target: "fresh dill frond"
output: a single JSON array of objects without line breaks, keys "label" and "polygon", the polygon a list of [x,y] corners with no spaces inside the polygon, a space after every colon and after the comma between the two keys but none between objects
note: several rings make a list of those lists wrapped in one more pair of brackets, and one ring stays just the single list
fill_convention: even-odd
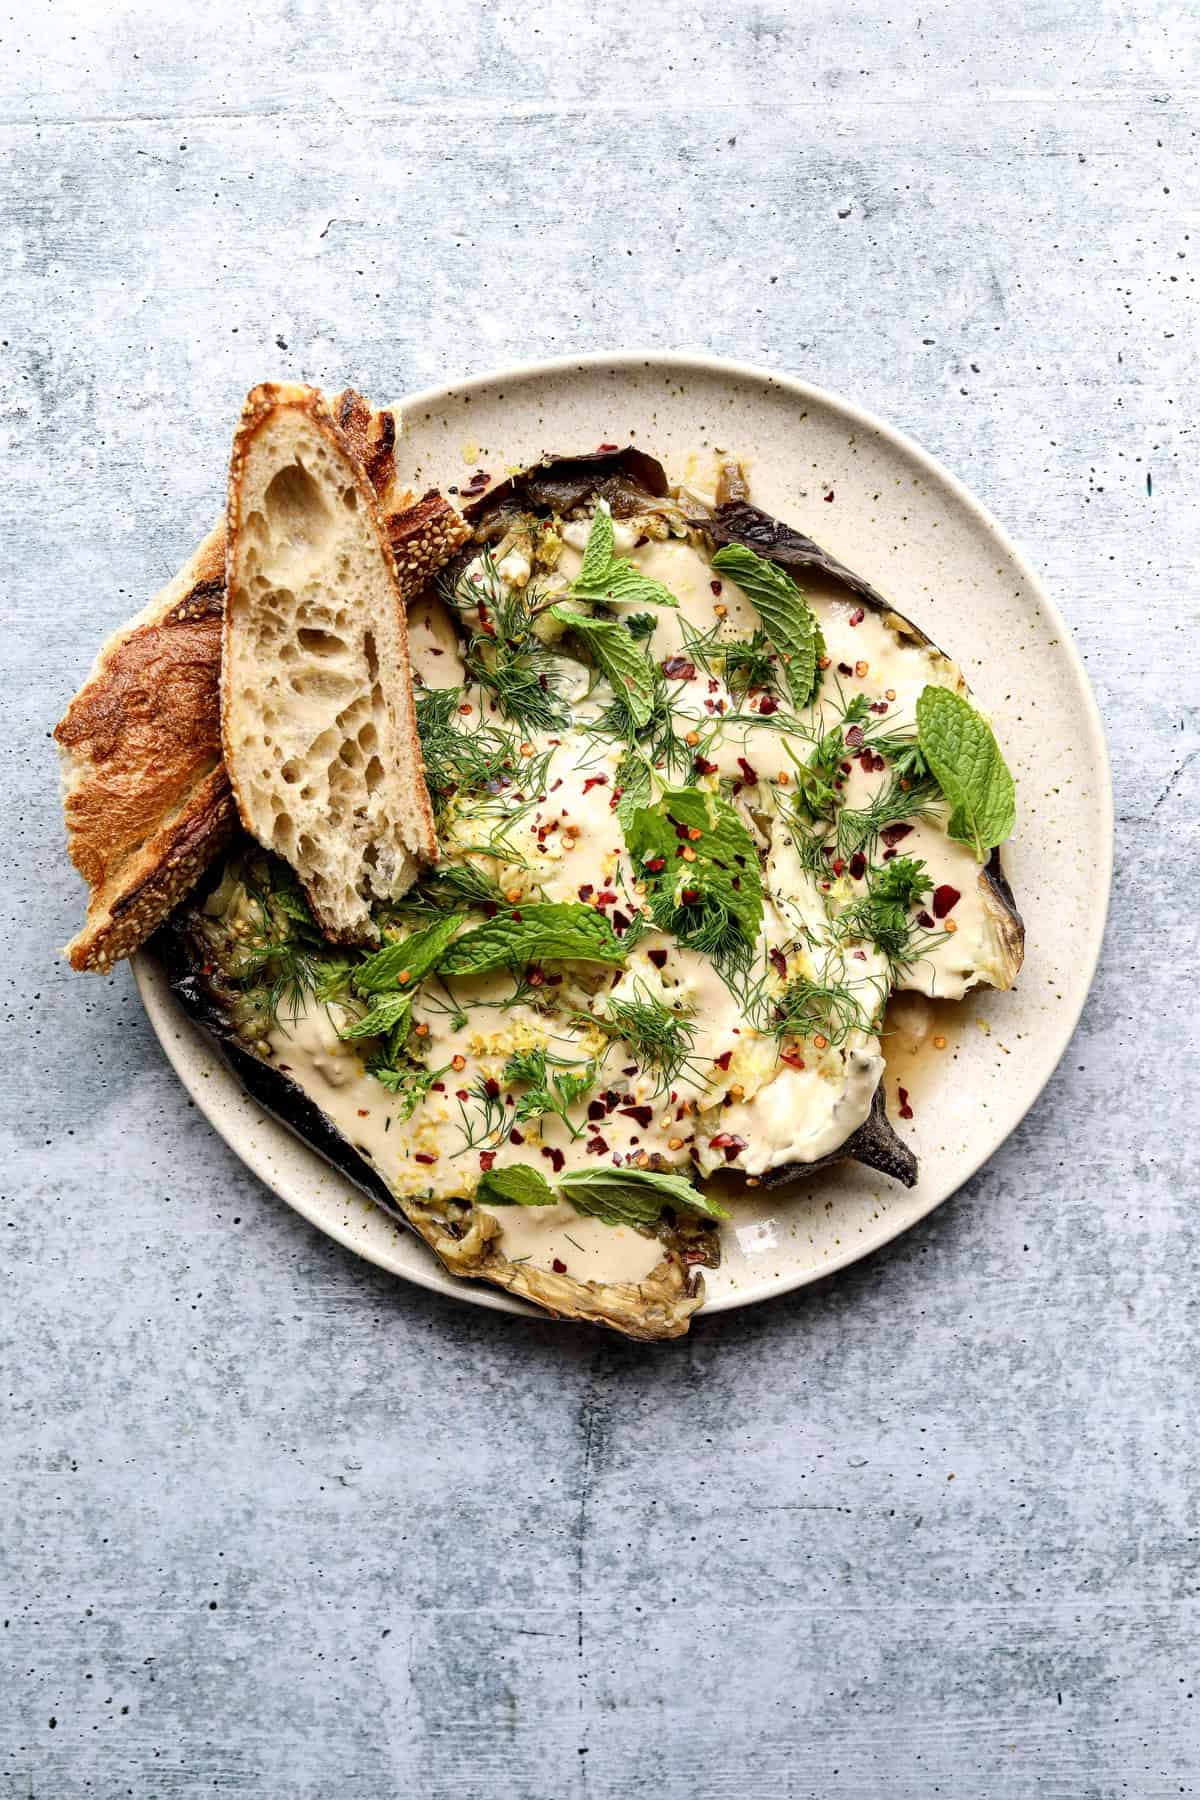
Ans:
[{"label": "fresh dill frond", "polygon": [[562,597],[531,585],[523,589],[505,587],[491,553],[484,551],[478,570],[441,584],[442,597],[459,618],[467,633],[463,662],[472,681],[491,695],[501,715],[528,732],[564,727],[570,718],[558,691],[562,677],[561,660],[549,650],[535,631],[536,621]]},{"label": "fresh dill frond", "polygon": [[635,982],[632,999],[605,997],[602,1012],[586,1015],[588,1023],[596,1025],[613,1039],[626,1042],[641,1069],[656,1073],[659,1079],[659,1092],[670,1086],[688,1063],[694,1044],[697,1026],[673,1010],[639,982]]},{"label": "fresh dill frond", "polygon": [[837,848],[839,856],[848,857],[860,852],[870,853],[881,832],[891,825],[930,818],[941,792],[931,779],[913,781],[894,772],[887,783],[878,790],[864,809],[841,808],[837,821]]}]

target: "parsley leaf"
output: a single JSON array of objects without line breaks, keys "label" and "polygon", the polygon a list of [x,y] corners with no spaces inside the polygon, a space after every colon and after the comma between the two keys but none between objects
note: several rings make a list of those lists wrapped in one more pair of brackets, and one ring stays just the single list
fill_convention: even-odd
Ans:
[{"label": "parsley leaf", "polygon": [[579,903],[538,902],[520,905],[467,932],[450,945],[440,960],[441,972],[448,975],[481,973],[495,968],[520,966],[530,961],[559,960],[590,962],[613,967],[623,966],[626,953],[608,921],[597,910]]},{"label": "parsley leaf", "polygon": [[979,862],[985,861],[989,850],[1010,836],[1015,822],[1015,792],[1013,780],[990,726],[967,701],[947,687],[926,686],[919,697],[916,708],[919,750],[952,809],[947,828],[949,837],[970,846]]},{"label": "parsley leaf", "polygon": [[549,1113],[556,1114],[575,1138],[582,1132],[568,1118],[568,1108],[595,1086],[598,1064],[589,1061],[579,1072],[564,1068],[551,1073],[549,1065],[555,1061],[543,1048],[514,1053],[503,1068],[502,1079],[505,1084],[519,1082],[527,1085],[527,1091],[517,1100],[514,1112],[515,1122],[522,1124],[535,1121]]},{"label": "parsley leaf", "polygon": [[725,545],[713,556],[712,567],[730,578],[753,600],[767,637],[780,658],[791,699],[798,709],[809,705],[821,680],[818,660],[824,653],[824,641],[816,619],[799,588],[784,571],[743,545]]}]

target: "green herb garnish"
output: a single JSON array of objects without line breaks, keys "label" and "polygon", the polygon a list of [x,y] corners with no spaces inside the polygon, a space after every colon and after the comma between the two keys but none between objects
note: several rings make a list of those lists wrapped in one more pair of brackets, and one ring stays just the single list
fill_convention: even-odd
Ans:
[{"label": "green herb garnish", "polygon": [[719,796],[697,789],[668,790],[656,804],[635,811],[626,837],[637,875],[646,881],[652,915],[658,926],[675,934],[681,942],[728,963],[744,964],[757,938],[764,908],[758,856],[752,838],[734,807]]},{"label": "green herb garnish", "polygon": [[633,564],[615,555],[612,514],[604,501],[598,501],[579,573],[572,584],[572,593],[575,598],[591,601],[676,608],[679,601],[665,586],[641,574]]},{"label": "green herb garnish", "polygon": [[570,1172],[561,1177],[558,1185],[562,1194],[579,1212],[601,1218],[608,1224],[646,1227],[655,1225],[665,1205],[680,1208],[714,1219],[726,1219],[729,1214],[717,1201],[708,1197],[683,1175],[627,1167],[619,1169],[610,1167]]},{"label": "green herb garnish", "polygon": [[731,578],[754,602],[767,637],[778,655],[789,693],[796,708],[804,708],[812,701],[820,681],[819,659],[824,653],[824,643],[820,628],[801,591],[784,571],[742,545],[725,545],[713,557],[712,567]]},{"label": "green herb garnish", "polygon": [[457,938],[442,956],[439,969],[446,975],[475,974],[502,967],[519,967],[532,961],[568,960],[618,967],[624,964],[626,951],[607,920],[596,910],[579,903],[538,902],[516,906]]},{"label": "green herb garnish", "polygon": [[512,1164],[505,1167],[484,1172],[480,1178],[475,1196],[476,1202],[482,1204],[513,1204],[529,1206],[549,1206],[557,1204],[558,1196],[538,1170],[523,1164]]},{"label": "green herb garnish", "polygon": [[555,605],[550,609],[553,617],[563,623],[583,641],[594,661],[611,685],[634,730],[639,730],[648,723],[653,709],[654,683],[651,667],[645,655],[639,650],[624,623],[616,619],[581,614],[569,605]]},{"label": "green herb garnish", "polygon": [[926,686],[917,700],[918,748],[951,808],[947,835],[970,846],[978,862],[985,862],[989,850],[1003,842],[1012,832],[1015,821],[1015,791],[1013,781],[990,726],[967,701],[947,687]]}]

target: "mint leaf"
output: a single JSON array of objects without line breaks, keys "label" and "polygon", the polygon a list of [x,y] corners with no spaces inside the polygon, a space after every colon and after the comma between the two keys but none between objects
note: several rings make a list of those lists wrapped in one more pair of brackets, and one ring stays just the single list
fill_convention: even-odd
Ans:
[{"label": "mint leaf", "polygon": [[456,912],[411,933],[400,942],[387,945],[360,965],[354,972],[353,985],[360,994],[367,995],[386,991],[400,984],[411,989],[435,967],[440,956],[466,918],[465,912]]},{"label": "mint leaf", "polygon": [[753,839],[735,809],[720,796],[697,789],[668,790],[654,805],[636,810],[627,831],[627,843],[638,875],[646,881],[652,915],[660,927],[675,934],[685,944],[719,959],[742,964],[756,941],[762,920],[763,900],[759,862]]},{"label": "mint leaf", "polygon": [[614,782],[620,793],[616,811],[619,822],[627,840],[635,812],[648,804],[653,790],[650,765],[639,751],[631,750],[625,753],[615,770]]},{"label": "mint leaf", "polygon": [[652,1227],[657,1221],[665,1205],[681,1208],[715,1219],[726,1219],[729,1215],[718,1202],[707,1197],[684,1176],[634,1168],[599,1168],[568,1173],[559,1182],[560,1192],[580,1213],[601,1218],[607,1223]]},{"label": "mint leaf", "polygon": [[597,664],[626,708],[633,726],[639,729],[649,721],[653,707],[654,684],[652,672],[645,656],[637,648],[624,621],[579,614],[571,606],[559,604],[550,608],[551,615],[583,639]]},{"label": "mint leaf", "polygon": [[618,601],[622,603],[677,608],[678,600],[665,586],[644,576],[628,561],[615,557],[612,518],[607,505],[601,501],[597,507],[580,569],[571,590],[574,597],[587,600]]},{"label": "mint leaf", "polygon": [[916,707],[919,749],[951,808],[947,835],[970,846],[978,862],[985,862],[988,851],[1011,835],[1015,821],[1015,792],[1013,780],[990,726],[967,701],[947,687],[925,686]]},{"label": "mint leaf", "polygon": [[807,706],[813,699],[821,678],[817,660],[824,654],[824,642],[820,628],[801,591],[786,573],[742,544],[724,546],[713,556],[712,567],[730,578],[753,600],[766,634],[778,656],[792,701],[798,709]]},{"label": "mint leaf", "polygon": [[363,1018],[352,1024],[341,1029],[338,1035],[345,1040],[384,1035],[396,1031],[397,1027],[403,1026],[403,1032],[399,1034],[401,1039],[406,1035],[412,1012],[412,995],[407,993],[390,993],[379,998]]},{"label": "mint leaf", "polygon": [[597,504],[576,585],[593,586],[603,578],[614,558],[614,532],[611,511],[605,502],[601,501]]},{"label": "mint leaf", "polygon": [[449,975],[478,973],[501,967],[520,966],[531,961],[557,960],[591,962],[613,967],[623,966],[626,953],[607,920],[596,910],[579,903],[540,902],[519,905],[458,938],[446,950],[439,965],[442,972]]},{"label": "mint leaf", "polygon": [[516,1164],[488,1171],[481,1175],[475,1197],[477,1204],[513,1204],[531,1206],[555,1205],[558,1197],[539,1171],[526,1165]]}]

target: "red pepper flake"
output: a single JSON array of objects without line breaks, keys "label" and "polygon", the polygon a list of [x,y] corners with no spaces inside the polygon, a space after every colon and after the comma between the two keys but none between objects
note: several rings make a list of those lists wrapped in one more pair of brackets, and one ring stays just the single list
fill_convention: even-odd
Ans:
[{"label": "red pepper flake", "polygon": [[643,866],[649,873],[660,873],[665,867],[666,859],[662,857],[649,857],[644,861]]},{"label": "red pepper flake", "polygon": [[535,967],[531,967],[528,972],[527,977],[528,982],[531,987],[537,988],[543,985],[545,980],[544,972],[540,969]]},{"label": "red pepper flake", "polygon": [[467,1090],[463,1089],[455,1090],[455,1096],[457,1100],[465,1103],[469,1097]]},{"label": "red pepper flake", "polygon": [[714,1060],[715,1066],[719,1068],[723,1071],[728,1071],[733,1053],[732,1048],[718,1055]]},{"label": "red pepper flake", "polygon": [[787,973],[787,964],[783,951],[777,947],[772,947],[769,952],[769,956],[772,966],[781,979],[786,979]]},{"label": "red pepper flake", "polygon": [[727,1162],[732,1162],[747,1146],[746,1140],[737,1135],[721,1131],[710,1140],[711,1147],[723,1151]]},{"label": "red pepper flake", "polygon": [[623,935],[629,928],[631,921],[625,913],[619,910],[613,910],[611,921],[615,933],[618,937]]},{"label": "red pepper flake", "polygon": [[851,858],[849,867],[852,878],[857,880],[862,878],[866,870],[866,858],[862,852],[856,852]]},{"label": "red pepper flake", "polygon": [[888,825],[880,833],[883,842],[890,847],[894,847],[911,833],[913,827],[906,823]]},{"label": "red pepper flake", "polygon": [[693,888],[685,888],[681,890],[680,898],[683,905],[692,905],[698,902],[701,897],[700,891]]},{"label": "red pepper flake", "polygon": [[874,773],[882,772],[886,766],[884,757],[878,753],[873,756],[872,766]]},{"label": "red pepper flake", "polygon": [[905,1120],[911,1120],[914,1116],[912,1108],[909,1102],[910,1098],[908,1090],[901,1086],[897,1090],[900,1104],[899,1117]]},{"label": "red pepper flake", "polygon": [[601,1135],[597,1135],[587,1141],[585,1148],[588,1154],[599,1154],[607,1152],[608,1148],[607,1142]]},{"label": "red pepper flake", "polygon": [[719,765],[697,754],[692,765],[698,774],[705,775],[717,773]]},{"label": "red pepper flake", "polygon": [[557,1174],[563,1169],[565,1159],[562,1149],[550,1146],[542,1146],[542,1153],[551,1163],[553,1172]]},{"label": "red pepper flake", "polygon": [[609,905],[615,904],[618,897],[615,891],[607,890],[601,890],[596,896],[595,904],[599,908],[603,908]]},{"label": "red pepper flake", "polygon": [[936,919],[943,919],[951,912],[961,897],[960,891],[946,883],[935,888],[933,896],[933,911]]},{"label": "red pepper flake", "polygon": [[418,1152],[413,1155],[415,1161],[424,1165],[433,1165],[437,1160],[436,1155],[428,1153]]},{"label": "red pepper flake", "polygon": [[896,857],[898,853],[895,848],[889,848],[884,850],[882,860],[884,862],[890,861]]},{"label": "red pepper flake", "polygon": [[831,490],[822,496],[825,503],[833,503],[835,496],[833,490]]},{"label": "red pepper flake", "polygon": [[615,443],[604,442],[597,446],[597,454],[605,454],[615,452],[619,446]]},{"label": "red pepper flake", "polygon": [[664,949],[658,948],[647,951],[648,958],[656,968],[662,969],[666,964],[668,952]]},{"label": "red pepper flake", "polygon": [[694,663],[682,655],[673,655],[662,662],[660,666],[665,677],[671,679],[689,681],[695,679],[696,672]]},{"label": "red pepper flake", "polygon": [[852,772],[853,765],[851,761],[847,760],[840,763],[839,768],[843,774],[848,774]]},{"label": "red pepper flake", "polygon": [[806,1065],[797,1047],[793,1046],[781,1053],[781,1060],[790,1067],[798,1071],[804,1071]]},{"label": "red pepper flake", "polygon": [[594,787],[599,786],[608,785],[609,779],[608,775],[604,773],[586,778],[582,790],[584,796]]},{"label": "red pepper flake", "polygon": [[749,785],[755,785],[758,781],[758,771],[742,756],[737,757],[737,763],[745,781]]},{"label": "red pepper flake", "polygon": [[871,773],[873,769],[874,759],[872,751],[868,748],[863,750],[858,759],[860,768],[867,773]]},{"label": "red pepper flake", "polygon": [[759,702],[758,709],[760,716],[770,716],[779,710],[777,701],[770,695],[764,695]]},{"label": "red pepper flake", "polygon": [[519,1146],[524,1143],[524,1136],[518,1129],[514,1127],[510,1134],[510,1141]]},{"label": "red pepper flake", "polygon": [[555,1273],[560,1274],[567,1274],[567,1264],[559,1258],[555,1257],[552,1262],[552,1268]]},{"label": "red pepper flake", "polygon": [[934,924],[934,920],[927,911],[923,910],[916,915],[916,922],[926,929],[932,928]]},{"label": "red pepper flake", "polygon": [[714,579],[710,581],[710,588],[713,594],[719,596],[722,591],[722,582],[718,579]]},{"label": "red pepper flake", "polygon": [[854,953],[854,958],[855,962],[866,962],[867,958],[867,954],[865,950],[856,950]]},{"label": "red pepper flake", "polygon": [[855,723],[846,731],[845,738],[846,745],[858,749],[864,742],[865,735],[861,726]]},{"label": "red pepper flake", "polygon": [[709,693],[714,694],[718,692],[719,688],[719,682],[714,678],[710,678],[707,684]]},{"label": "red pepper flake", "polygon": [[519,910],[513,909],[510,916],[513,922],[522,922],[522,915]]},{"label": "red pepper flake", "polygon": [[431,1084],[431,1091],[441,1093],[445,1093],[445,1084],[441,1082],[435,1082]]},{"label": "red pepper flake", "polygon": [[653,1117],[653,1109],[648,1105],[634,1105],[619,1108],[620,1114],[631,1119],[642,1129],[647,1129],[651,1124]]},{"label": "red pepper flake", "polygon": [[487,1078],[484,1084],[485,1092],[488,1098],[495,1099],[499,1097],[500,1093],[500,1089],[499,1082],[494,1078]]},{"label": "red pepper flake", "polygon": [[865,609],[860,607],[849,617],[848,624],[852,627],[856,627],[864,621],[865,617]]},{"label": "red pepper flake", "polygon": [[588,1103],[587,1112],[587,1118],[592,1121],[602,1120],[606,1115],[607,1110],[602,1100],[594,1099]]},{"label": "red pepper flake", "polygon": [[871,703],[871,711],[878,714],[881,719],[888,708],[888,704],[886,700],[873,700]]},{"label": "red pepper flake", "polygon": [[594,892],[594,887],[590,884],[583,884],[578,889],[578,896],[581,901],[585,902],[589,900]]},{"label": "red pepper flake", "polygon": [[839,857],[834,859],[832,865],[832,871],[834,875],[840,877],[844,871],[846,866],[845,859]]}]

